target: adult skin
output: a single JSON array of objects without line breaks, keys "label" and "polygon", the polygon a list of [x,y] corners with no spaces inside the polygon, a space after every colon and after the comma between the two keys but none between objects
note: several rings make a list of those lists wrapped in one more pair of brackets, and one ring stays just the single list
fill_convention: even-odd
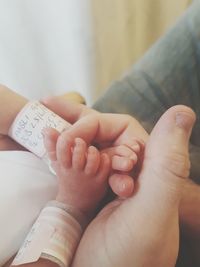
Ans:
[{"label": "adult skin", "polygon": [[[184,187],[185,189],[181,201],[179,214],[181,223],[184,230],[187,236],[195,240],[200,239],[200,212],[199,208],[200,202],[200,186],[194,183],[188,179]],[[121,121],[119,115],[111,118],[110,123],[108,118],[101,114],[102,121],[107,118],[104,124],[104,127],[101,131],[101,141],[104,141],[107,137],[107,140],[114,140],[118,145],[124,143],[127,139],[132,137],[132,133],[134,130],[134,134],[142,139],[146,142],[148,140],[148,136],[146,132],[137,120],[131,120],[131,125],[128,124],[129,120],[126,114],[127,121]],[[81,118],[88,115],[92,115],[95,111],[85,106],[63,101],[64,100],[53,97],[55,98],[47,98],[44,102],[48,107],[56,112],[73,124]],[[88,128],[84,128],[83,134],[83,138],[88,138],[92,140],[94,133]],[[110,180],[110,184],[113,188],[117,187],[116,182],[117,178],[116,178]],[[114,129],[119,131],[113,132],[119,134],[114,135],[110,129]],[[79,122],[76,127],[79,127]],[[96,136],[98,142],[98,136]]]},{"label": "adult skin", "polygon": [[[190,153],[191,163],[190,178],[193,180],[188,180],[181,203],[179,216],[182,230],[182,248],[180,252],[178,266],[200,266],[200,255],[199,251],[200,245],[200,209],[198,208],[200,204],[200,166],[199,162],[200,156],[200,103],[200,63],[200,18],[199,14],[200,10],[200,1],[192,1],[191,5],[185,13],[170,30],[152,46],[138,62],[131,67],[119,81],[115,81],[101,97],[99,97],[93,107],[100,112],[125,113],[131,115],[137,119],[149,133],[150,133],[160,116],[170,107],[174,105],[181,104],[191,107],[195,112],[197,117],[197,121],[194,127],[190,143]],[[194,258],[197,258],[197,263],[193,262]],[[198,252],[194,256],[194,251]]]},{"label": "adult skin", "polygon": [[[192,261],[196,267],[200,262],[199,252],[200,238],[200,211],[199,207],[200,203],[200,186],[195,183],[190,179],[187,179],[186,183],[184,184],[184,188],[180,204],[179,213],[179,217],[182,231],[184,235],[188,240],[185,244],[187,245],[186,249],[188,254],[186,258],[181,259],[180,266],[182,266],[182,261],[189,262],[190,265]],[[109,122],[109,118],[104,124],[105,128],[101,132],[101,137],[103,142],[107,137],[109,141],[113,138],[117,145],[122,144],[128,139],[132,137],[132,132],[136,135],[141,138],[146,142],[148,140],[148,136],[137,120],[131,120],[131,125],[127,124],[129,120],[129,116],[125,115],[126,119],[125,122],[122,118],[123,114],[120,121],[120,115],[116,114],[114,118],[113,116]],[[92,115],[95,111],[83,105],[79,105],[67,102],[62,101],[57,98],[49,98],[45,100],[45,104],[50,108],[72,123],[72,124],[87,115]],[[115,189],[118,187],[118,179],[120,179],[120,175],[110,178],[110,185],[114,192],[118,190]],[[91,139],[93,138],[91,129],[88,128],[83,130],[83,137]],[[119,129],[120,134],[114,136],[110,129]],[[102,120],[103,122],[104,115],[100,114]],[[79,127],[79,122],[76,127]]]},{"label": "adult skin", "polygon": [[[194,120],[194,115],[189,108],[181,106],[173,108],[166,113],[158,123],[152,133],[146,147],[143,166],[139,177],[137,186],[138,190],[132,198],[127,200],[114,202],[103,210],[100,214],[91,224],[84,235],[76,255],[73,266],[131,266],[135,264],[134,266],[175,266],[178,249],[178,212],[179,204],[182,194],[180,187],[180,183],[183,187],[183,178],[189,177],[188,150],[186,143],[188,142]],[[128,125],[115,135],[110,131],[113,120],[112,115],[106,115],[111,118],[110,124],[106,123],[104,116],[100,114],[98,131],[91,132],[91,129],[83,129],[83,137],[89,142],[93,141],[98,142],[110,142],[123,143],[124,140],[131,136]],[[85,116],[91,115],[93,111],[83,106],[75,107],[69,103],[67,104],[55,98],[51,98],[44,101],[47,106],[72,123]],[[80,121],[67,132],[70,140],[70,135],[74,138],[77,128],[82,127]],[[134,135],[137,131],[141,134],[141,126],[135,120],[134,131]],[[119,127],[120,119],[115,127]],[[165,204],[161,208],[162,199]],[[151,218],[151,214],[155,214],[155,218]],[[175,117],[179,119],[175,124]],[[147,223],[148,227],[141,227]],[[146,138],[146,133],[141,137]],[[163,240],[165,245],[163,248]]]}]

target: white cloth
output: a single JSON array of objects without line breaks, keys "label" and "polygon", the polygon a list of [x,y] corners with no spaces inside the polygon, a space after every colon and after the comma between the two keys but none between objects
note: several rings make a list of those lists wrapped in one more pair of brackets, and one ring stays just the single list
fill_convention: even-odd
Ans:
[{"label": "white cloth", "polygon": [[22,244],[34,221],[42,209],[48,201],[54,199],[57,191],[57,184],[56,177],[50,173],[48,166],[40,159],[29,152],[13,151],[0,151],[0,186],[1,190],[0,195],[0,267],[12,256],[16,253]]}]

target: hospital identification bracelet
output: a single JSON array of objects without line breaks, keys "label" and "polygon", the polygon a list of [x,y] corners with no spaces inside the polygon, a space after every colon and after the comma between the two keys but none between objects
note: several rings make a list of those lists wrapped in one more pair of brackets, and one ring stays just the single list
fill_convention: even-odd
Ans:
[{"label": "hospital identification bracelet", "polygon": [[38,101],[29,101],[24,107],[18,114],[11,126],[9,130],[9,136],[13,139],[18,143],[36,155],[41,158],[45,156],[46,152],[43,141],[43,137],[42,130],[49,127],[55,129],[60,133],[70,126],[66,121],[56,114],[50,110]]},{"label": "hospital identification bracelet", "polygon": [[14,266],[36,262],[42,258],[48,260],[57,264],[61,267],[69,267],[73,258],[74,254],[79,242],[82,235],[83,229],[80,222],[75,219],[68,210],[68,205],[64,209],[65,204],[58,205],[50,202],[41,212],[40,215],[34,224],[32,228],[15,258],[12,263],[12,266]]}]

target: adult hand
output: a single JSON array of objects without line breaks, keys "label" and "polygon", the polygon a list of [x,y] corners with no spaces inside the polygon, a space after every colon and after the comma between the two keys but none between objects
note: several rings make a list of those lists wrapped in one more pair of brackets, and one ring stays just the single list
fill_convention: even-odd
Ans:
[{"label": "adult hand", "polygon": [[72,265],[74,267],[84,267],[88,266],[103,267],[125,267],[139,267],[143,266],[156,267],[170,267],[175,266],[179,245],[179,233],[178,210],[185,180],[189,174],[189,169],[188,142],[195,119],[195,115],[190,109],[183,106],[177,106],[170,109],[163,115],[154,128],[146,145],[143,164],[137,180],[137,191],[133,197],[125,200],[116,200],[103,209],[87,228],[83,236]]},{"label": "adult hand", "polygon": [[[176,260],[178,248],[178,208],[183,186],[184,178],[188,176],[189,169],[188,150],[187,146],[190,133],[194,120],[194,114],[190,109],[180,106],[171,109],[160,120],[152,133],[145,152],[145,157],[144,164],[138,180],[138,191],[134,197],[123,201],[116,201],[106,207],[87,229],[77,252],[73,266],[133,266],[174,266]],[[56,112],[72,123],[84,116],[93,113],[90,109],[80,106],[76,107],[54,99],[48,99],[45,103]],[[117,129],[120,129],[119,123],[122,127],[115,137],[107,124],[101,125],[105,131],[99,131],[98,140],[106,141],[106,137],[110,141],[111,136],[121,142],[131,136],[131,131],[128,131],[128,127],[118,120]],[[141,133],[141,127],[136,123],[136,127],[135,131]],[[143,132],[143,137],[145,141],[145,132]],[[176,116],[177,122],[174,121]]]}]

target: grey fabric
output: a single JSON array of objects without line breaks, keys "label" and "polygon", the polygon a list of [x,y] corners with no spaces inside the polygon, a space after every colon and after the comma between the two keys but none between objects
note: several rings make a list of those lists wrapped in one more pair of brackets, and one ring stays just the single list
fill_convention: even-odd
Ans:
[{"label": "grey fabric", "polygon": [[177,104],[183,104],[191,107],[197,113],[197,121],[194,128],[191,139],[191,146],[190,150],[192,167],[191,168],[191,176],[196,182],[200,183],[200,120],[200,64],[200,1],[195,1],[182,17],[178,20],[176,25],[150,49],[138,63],[134,65],[131,69],[121,80],[114,83],[98,101],[94,104],[94,108],[102,112],[122,113],[126,113],[131,115],[138,119],[147,131],[150,132],[156,122],[163,113],[170,107]]}]

